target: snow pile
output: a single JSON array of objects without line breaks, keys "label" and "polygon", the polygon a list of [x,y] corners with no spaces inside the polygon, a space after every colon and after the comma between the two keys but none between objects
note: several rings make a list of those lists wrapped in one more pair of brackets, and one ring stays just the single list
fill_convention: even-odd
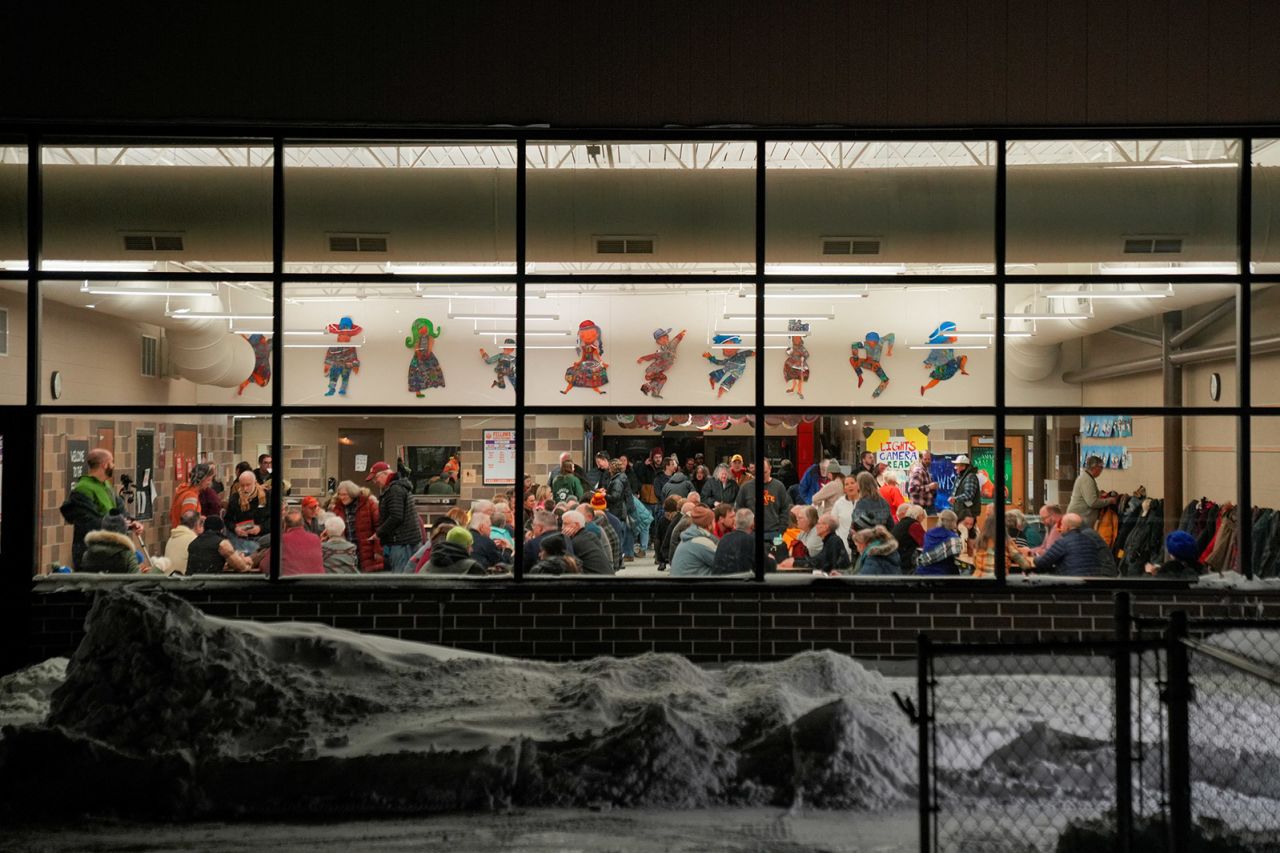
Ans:
[{"label": "snow pile", "polygon": [[556,665],[482,655],[297,623],[251,623],[210,617],[166,592],[125,590],[98,597],[87,623],[87,635],[54,695],[46,724],[9,729],[0,744],[0,800],[29,801],[40,791],[59,790],[62,798],[38,800],[44,808],[124,809],[187,814],[427,811],[509,805],[701,807],[718,804],[880,808],[908,805],[915,795],[914,731],[897,708],[884,678],[833,652],[804,654],[776,664],[738,665],[713,673],[671,654]]},{"label": "snow pile", "polygon": [[1234,629],[1215,634],[1209,637],[1206,642],[1211,645],[1247,658],[1255,662],[1280,670],[1280,631],[1259,629]]},{"label": "snow pile", "polygon": [[0,678],[0,721],[12,725],[19,725],[42,722],[49,714],[52,693],[65,679],[69,659],[59,657],[49,659],[43,662]]}]

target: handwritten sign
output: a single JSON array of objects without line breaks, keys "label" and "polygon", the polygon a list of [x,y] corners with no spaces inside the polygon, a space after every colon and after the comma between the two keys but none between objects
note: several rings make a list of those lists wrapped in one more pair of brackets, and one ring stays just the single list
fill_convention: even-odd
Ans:
[{"label": "handwritten sign", "polygon": [[483,485],[515,485],[515,430],[484,430]]},{"label": "handwritten sign", "polygon": [[891,435],[888,430],[874,430],[868,438],[866,448],[876,455],[877,462],[885,463],[889,469],[900,472],[905,472],[919,459],[920,453],[929,449],[927,435],[915,428],[907,428],[902,435]]}]

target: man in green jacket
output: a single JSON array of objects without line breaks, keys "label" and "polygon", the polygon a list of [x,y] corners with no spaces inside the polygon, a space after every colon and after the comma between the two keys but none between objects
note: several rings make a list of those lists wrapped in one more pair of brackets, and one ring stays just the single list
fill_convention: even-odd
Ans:
[{"label": "man in green jacket", "polygon": [[[72,553],[72,566],[78,568],[85,551],[85,536],[89,533],[100,529],[104,517],[114,511],[124,516],[124,502],[114,491],[111,481],[114,474],[113,455],[110,451],[102,448],[96,448],[87,452],[85,459],[86,470],[73,486],[67,498],[61,506],[60,511],[65,521],[73,526]],[[143,528],[140,523],[129,519],[126,530],[131,533],[141,533]]]}]

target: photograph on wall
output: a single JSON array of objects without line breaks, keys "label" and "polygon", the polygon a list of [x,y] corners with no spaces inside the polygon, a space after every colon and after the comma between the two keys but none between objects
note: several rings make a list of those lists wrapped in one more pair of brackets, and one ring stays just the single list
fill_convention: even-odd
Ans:
[{"label": "photograph on wall", "polygon": [[1083,471],[1085,461],[1088,457],[1096,455],[1102,459],[1104,470],[1126,470],[1132,467],[1132,458],[1126,446],[1120,445],[1091,445],[1081,444],[1080,466]]},{"label": "photograph on wall", "polygon": [[1133,420],[1131,415],[1087,415],[1081,417],[1081,436],[1089,438],[1131,437],[1133,433]]}]

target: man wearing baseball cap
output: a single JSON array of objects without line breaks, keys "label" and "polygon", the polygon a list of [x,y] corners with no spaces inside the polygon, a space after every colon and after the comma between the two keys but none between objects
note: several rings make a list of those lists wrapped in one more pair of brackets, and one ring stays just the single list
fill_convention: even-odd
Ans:
[{"label": "man wearing baseball cap", "polygon": [[381,522],[374,536],[383,544],[384,559],[390,571],[397,573],[411,572],[410,558],[422,541],[422,525],[413,501],[410,481],[400,477],[386,461],[379,461],[372,466],[366,480],[375,482],[381,490],[379,503]]},{"label": "man wearing baseball cap", "polygon": [[318,519],[320,508],[318,500],[312,496],[304,496],[301,501],[300,507],[303,521],[303,529],[319,537],[323,532],[323,526]]},{"label": "man wearing baseball cap", "polygon": [[976,472],[973,468],[967,455],[961,454],[953,460],[957,478],[950,501],[959,520],[963,521],[966,517],[976,518],[980,511],[980,482]]}]

